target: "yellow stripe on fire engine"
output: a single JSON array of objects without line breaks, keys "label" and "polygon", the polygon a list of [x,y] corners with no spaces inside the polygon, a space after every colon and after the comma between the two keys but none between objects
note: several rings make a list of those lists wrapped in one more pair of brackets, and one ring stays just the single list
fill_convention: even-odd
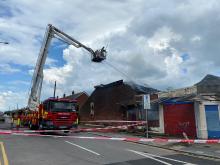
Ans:
[{"label": "yellow stripe on fire engine", "polygon": [[44,111],[44,113],[43,118],[47,118],[48,112]]}]

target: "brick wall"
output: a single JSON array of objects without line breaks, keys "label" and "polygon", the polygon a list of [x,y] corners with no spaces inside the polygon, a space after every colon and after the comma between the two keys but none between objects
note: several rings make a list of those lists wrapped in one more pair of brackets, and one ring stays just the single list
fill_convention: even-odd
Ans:
[{"label": "brick wall", "polygon": [[94,116],[93,120],[120,120],[124,119],[123,112],[127,109],[123,108],[124,104],[125,103],[135,101],[134,96],[135,96],[135,92],[128,86],[123,84],[119,85],[109,87],[97,88],[96,88],[89,98],[83,106],[80,112],[80,119],[83,120],[91,120],[90,111],[90,103],[93,102],[94,104]]}]

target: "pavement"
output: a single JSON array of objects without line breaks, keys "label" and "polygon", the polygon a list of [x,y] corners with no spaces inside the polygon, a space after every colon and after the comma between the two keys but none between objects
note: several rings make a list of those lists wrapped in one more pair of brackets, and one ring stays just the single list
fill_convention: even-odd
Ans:
[{"label": "pavement", "polygon": [[[163,164],[169,165],[172,164],[210,164],[208,165],[220,164],[220,161],[212,159],[197,157],[183,154],[178,152],[155,147],[121,141],[108,141],[104,140],[82,139],[73,139],[66,137],[59,138],[51,137],[33,137],[10,135],[0,135],[0,165],[46,165],[68,165],[72,164],[87,165],[99,164],[110,165],[131,165],[154,164],[158,165]],[[91,136],[91,133],[74,133],[71,135],[80,136]],[[3,127],[0,123],[0,128]],[[115,137],[118,134],[114,133]]]}]

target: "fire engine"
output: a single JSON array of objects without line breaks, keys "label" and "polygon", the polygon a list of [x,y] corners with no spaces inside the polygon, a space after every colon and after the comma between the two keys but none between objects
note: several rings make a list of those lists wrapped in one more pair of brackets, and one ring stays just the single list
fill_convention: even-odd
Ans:
[{"label": "fire engine", "polygon": [[44,101],[40,104],[40,100],[43,78],[43,69],[46,61],[47,55],[48,50],[52,39],[55,37],[64,42],[77,48],[82,48],[88,51],[91,56],[91,61],[98,63],[106,59],[106,51],[104,47],[95,51],[92,49],[86,46],[67,34],[50,24],[48,24],[43,43],[37,60],[37,61],[32,79],[31,89],[28,101],[28,110],[24,118],[24,122],[28,124],[31,129],[69,129],[76,123],[77,117],[77,112],[76,114],[77,106],[77,102],[78,101],[64,98],[59,98],[55,97],[49,98]]}]

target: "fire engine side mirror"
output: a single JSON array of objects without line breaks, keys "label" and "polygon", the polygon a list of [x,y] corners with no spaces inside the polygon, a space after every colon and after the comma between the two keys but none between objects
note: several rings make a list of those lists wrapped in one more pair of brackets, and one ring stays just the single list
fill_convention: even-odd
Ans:
[{"label": "fire engine side mirror", "polygon": [[77,113],[79,110],[79,105],[77,104],[75,108]]}]

